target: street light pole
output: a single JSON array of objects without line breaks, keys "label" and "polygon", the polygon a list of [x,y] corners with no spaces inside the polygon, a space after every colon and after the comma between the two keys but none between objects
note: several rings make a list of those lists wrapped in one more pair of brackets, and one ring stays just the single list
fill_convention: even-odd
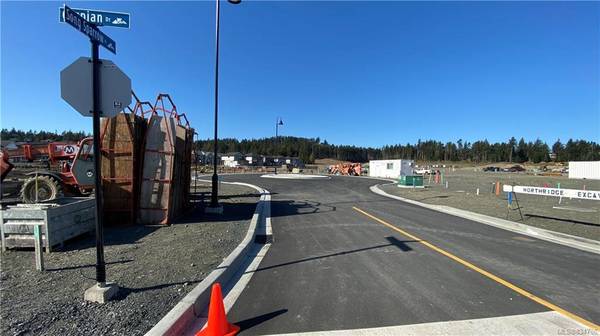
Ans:
[{"label": "street light pole", "polygon": [[[276,122],[276,135],[275,139],[276,143],[276,148],[278,148],[279,141],[278,134],[278,127],[281,125],[283,125],[283,122],[281,118],[279,117],[277,117]],[[275,174],[277,174],[277,166],[279,163],[279,158],[278,161],[276,165],[275,166]]]},{"label": "street light pole", "polygon": [[[218,108],[219,68],[219,39],[220,7],[220,0],[216,0],[216,24],[215,33],[216,31],[215,40],[215,86],[214,119],[214,144],[213,165],[212,186],[211,201],[210,205],[206,210],[213,213],[222,213],[222,208],[218,202],[218,181],[217,166],[218,144]],[[235,4],[239,4],[242,0],[229,0],[230,3]]]}]

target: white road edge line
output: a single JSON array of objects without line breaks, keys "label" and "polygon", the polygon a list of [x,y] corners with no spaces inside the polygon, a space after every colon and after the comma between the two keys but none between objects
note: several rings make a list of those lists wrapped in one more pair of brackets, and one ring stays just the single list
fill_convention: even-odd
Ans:
[{"label": "white road edge line", "polygon": [[554,311],[546,312],[465,320],[437,322],[395,326],[346,330],[338,330],[298,333],[278,334],[288,336],[292,335],[303,336],[334,336],[338,335],[351,336],[377,336],[392,335],[415,336],[429,335],[434,336],[446,335],[451,336],[508,335],[512,336],[545,335],[551,336],[562,335],[582,335],[597,336],[599,333]]},{"label": "white road edge line", "polygon": [[433,205],[420,202],[394,195],[388,193],[379,188],[380,184],[378,185],[370,186],[370,190],[375,193],[383,196],[419,206],[425,208],[445,213],[499,228],[543,240],[588,252],[600,254],[600,242],[593,240],[562,233],[556,232],[490,216],[472,212],[447,206]]}]

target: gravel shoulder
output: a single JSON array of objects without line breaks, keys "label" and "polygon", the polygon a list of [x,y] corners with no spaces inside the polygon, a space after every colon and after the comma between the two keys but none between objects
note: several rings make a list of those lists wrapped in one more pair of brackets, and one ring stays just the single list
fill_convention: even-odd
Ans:
[{"label": "gravel shoulder", "polygon": [[[541,186],[545,184],[555,188],[559,182],[562,188],[581,189],[600,190],[600,181],[569,179],[565,177],[533,176],[521,173],[486,173],[479,171],[475,171],[471,168],[447,172],[445,176],[448,182],[448,188],[443,184],[436,184],[425,178],[426,189],[399,188],[395,185],[385,185],[380,188],[391,194],[429,204],[443,205],[505,219],[507,218],[507,196],[504,192],[497,196],[492,191],[492,184],[498,181],[503,184]],[[544,229],[560,232],[600,241],[600,202],[596,201],[551,197],[517,194],[524,220],[522,222],[518,210],[510,211],[508,219]],[[475,191],[479,188],[480,194]]]},{"label": "gravel shoulder", "polygon": [[10,250],[2,254],[0,278],[0,314],[1,320],[0,335],[142,335],[161,319],[166,313],[213,270],[242,240],[246,233],[259,196],[255,190],[244,186],[221,184],[220,198],[224,208],[224,215],[209,215],[202,212],[201,205],[209,201],[210,185],[199,181],[196,192],[201,203],[173,225],[167,227],[151,226],[137,226],[105,229],[105,256],[108,280],[117,282],[121,289],[116,300],[103,305],[85,302],[83,298],[84,290],[95,283],[95,242],[93,234],[70,242],[60,251],[44,255],[46,272],[35,272],[33,251]]}]

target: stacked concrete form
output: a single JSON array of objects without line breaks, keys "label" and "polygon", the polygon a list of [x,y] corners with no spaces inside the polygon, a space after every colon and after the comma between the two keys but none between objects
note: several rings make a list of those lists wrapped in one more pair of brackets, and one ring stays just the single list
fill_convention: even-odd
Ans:
[{"label": "stacked concrete form", "polygon": [[140,116],[133,113],[121,113],[111,118],[103,118],[101,124],[101,163],[105,224],[110,225],[130,225],[136,223],[136,214],[139,202],[138,198],[140,187],[141,152],[146,126],[145,120]]},{"label": "stacked concrete form", "polygon": [[[101,127],[102,166],[104,210],[107,225],[152,224],[169,224],[184,211],[189,203],[189,189],[191,177],[191,154],[194,130],[190,128],[185,114],[178,114],[175,106],[168,95],[160,94],[153,106],[148,102],[142,102],[134,95],[136,103],[133,109],[128,107],[129,113],[122,113],[112,118],[103,120]],[[170,104],[170,108],[165,108],[165,100]]]},{"label": "stacked concrete form", "polygon": [[[176,108],[171,99],[168,95],[160,94],[154,106],[153,113],[148,120],[147,129],[144,144],[144,157],[141,178],[141,185],[138,222],[144,224],[169,224],[187,208],[189,198],[191,155],[193,132],[184,116],[177,113]],[[167,109],[165,105],[165,99],[169,102],[171,107]],[[186,124],[182,124],[182,116]]]}]

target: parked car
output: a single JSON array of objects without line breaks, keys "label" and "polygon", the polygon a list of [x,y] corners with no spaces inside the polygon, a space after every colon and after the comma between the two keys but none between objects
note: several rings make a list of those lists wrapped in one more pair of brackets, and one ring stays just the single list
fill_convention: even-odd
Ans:
[{"label": "parked car", "polygon": [[501,171],[501,168],[500,167],[492,166],[487,166],[489,167],[484,167],[483,170],[485,172],[497,172]]},{"label": "parked car", "polygon": [[518,165],[511,166],[513,167],[503,169],[502,171],[507,172],[521,172],[526,170],[526,169],[519,165]]},{"label": "parked car", "polygon": [[427,168],[419,168],[414,171],[416,174],[425,175],[432,174],[432,170]]}]

